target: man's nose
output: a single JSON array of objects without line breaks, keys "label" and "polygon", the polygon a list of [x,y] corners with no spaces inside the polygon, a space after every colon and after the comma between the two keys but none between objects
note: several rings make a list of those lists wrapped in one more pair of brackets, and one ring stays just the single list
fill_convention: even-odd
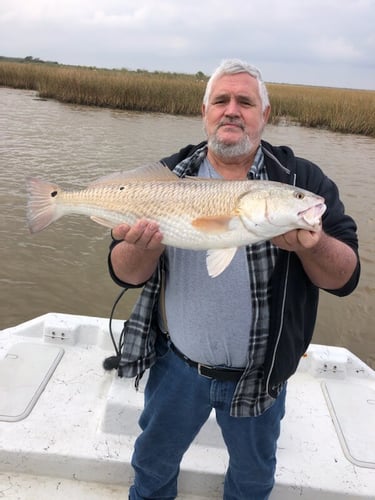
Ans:
[{"label": "man's nose", "polygon": [[240,108],[238,103],[236,99],[232,98],[228,101],[225,111],[225,114],[228,116],[238,116],[240,113]]}]

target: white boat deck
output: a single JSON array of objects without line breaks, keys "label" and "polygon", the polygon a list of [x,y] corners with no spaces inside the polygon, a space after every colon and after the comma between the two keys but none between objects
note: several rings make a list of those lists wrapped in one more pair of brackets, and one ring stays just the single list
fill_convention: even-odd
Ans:
[{"label": "white boat deck", "polygon": [[[0,332],[0,498],[30,500],[55,499],[125,499],[132,476],[130,462],[134,441],[139,432],[137,421],[143,402],[142,390],[136,393],[132,380],[118,378],[116,373],[103,371],[103,359],[113,353],[106,319],[50,313],[17,326]],[[375,499],[375,372],[348,351],[341,348],[312,345],[288,385],[287,409],[278,446],[278,463],[273,500],[312,499]],[[227,454],[213,414],[183,459],[179,485],[180,499],[222,499],[222,484],[227,462]],[[123,323],[115,320],[112,327],[118,336]]]}]

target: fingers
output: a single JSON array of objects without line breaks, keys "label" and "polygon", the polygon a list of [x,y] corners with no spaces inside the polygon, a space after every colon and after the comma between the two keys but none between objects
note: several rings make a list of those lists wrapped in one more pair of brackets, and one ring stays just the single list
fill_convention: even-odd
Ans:
[{"label": "fingers", "polygon": [[111,231],[111,235],[114,240],[119,241],[123,240],[126,234],[130,228],[130,226],[126,224],[121,224],[119,225],[114,227]]},{"label": "fingers", "polygon": [[284,250],[293,251],[294,247],[296,246],[297,240],[297,232],[298,231],[294,230],[276,237],[271,240],[274,245]]},{"label": "fingers", "polygon": [[315,246],[318,242],[321,236],[321,231],[312,231],[301,229],[297,230],[293,230],[272,239],[272,243],[280,248],[284,250],[297,252],[305,249],[309,249]]},{"label": "fingers", "polygon": [[128,229],[125,234],[124,239],[127,243],[135,245],[140,248],[145,249],[150,249],[154,248],[160,244],[162,238],[157,224],[153,222],[151,222],[144,220],[140,220],[133,226]]},{"label": "fingers", "polygon": [[161,244],[163,237],[159,230],[158,224],[154,222],[142,219],[138,221],[132,226],[125,224],[117,225],[112,231],[113,238],[117,240],[123,240],[129,244],[134,245],[138,248],[143,249],[155,249],[161,246]]}]

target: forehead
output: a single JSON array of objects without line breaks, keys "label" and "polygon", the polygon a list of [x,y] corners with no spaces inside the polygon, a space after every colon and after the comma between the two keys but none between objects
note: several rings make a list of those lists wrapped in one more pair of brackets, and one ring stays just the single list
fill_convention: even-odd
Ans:
[{"label": "forehead", "polygon": [[211,95],[226,94],[257,95],[259,96],[259,87],[258,82],[255,77],[253,77],[247,73],[240,73],[236,74],[229,74],[221,76],[214,80],[212,86]]}]

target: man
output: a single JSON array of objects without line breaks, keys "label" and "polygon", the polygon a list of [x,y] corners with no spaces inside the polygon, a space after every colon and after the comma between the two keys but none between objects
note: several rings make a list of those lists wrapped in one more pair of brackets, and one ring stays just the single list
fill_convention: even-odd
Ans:
[{"label": "man", "polygon": [[268,241],[239,249],[229,267],[215,279],[209,278],[205,266],[205,253],[165,247],[157,223],[140,219],[133,227],[123,224],[114,228],[109,261],[111,276],[121,285],[145,286],[128,322],[124,348],[120,364],[121,376],[139,376],[151,366],[145,393],[145,407],[140,419],[141,433],[136,442],[132,462],[136,478],[130,492],[130,499],[171,499],[177,497],[177,478],[182,457],[214,407],[229,454],[229,464],[224,483],[224,499],[259,500],[268,498],[273,487],[276,462],[276,445],[284,412],[286,381],[294,372],[311,339],[316,317],[319,287],[339,296],[350,294],[359,280],[358,248],[355,223],[344,211],[336,186],[317,166],[306,160],[295,157],[288,147],[273,147],[260,138],[271,112],[266,89],[258,69],[237,60],[230,60],[222,63],[209,80],[202,107],[207,143],[188,147],[162,161],[179,176],[192,175],[211,178],[238,179],[269,179],[296,185],[324,196],[327,208],[320,231],[294,230]]}]

